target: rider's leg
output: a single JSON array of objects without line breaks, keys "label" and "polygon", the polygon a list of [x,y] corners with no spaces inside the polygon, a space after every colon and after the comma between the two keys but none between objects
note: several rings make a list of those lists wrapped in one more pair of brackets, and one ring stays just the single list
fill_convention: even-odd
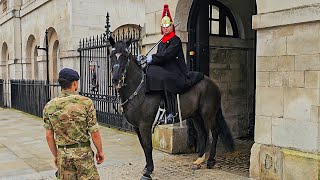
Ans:
[{"label": "rider's leg", "polygon": [[168,111],[167,119],[167,123],[170,124],[174,123],[174,118],[176,115],[175,100],[174,93],[168,92],[170,91],[165,91],[165,93],[167,104],[167,113]]}]

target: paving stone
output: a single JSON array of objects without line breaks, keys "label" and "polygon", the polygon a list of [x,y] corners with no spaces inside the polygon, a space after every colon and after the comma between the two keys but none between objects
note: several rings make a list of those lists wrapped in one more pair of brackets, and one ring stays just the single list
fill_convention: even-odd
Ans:
[{"label": "paving stone", "polygon": [[[14,110],[6,109],[0,109],[0,179],[56,179],[54,175],[56,169],[49,149],[46,142],[42,125],[42,121],[35,117]],[[213,169],[207,169],[205,164],[198,170],[191,170],[191,165],[193,161],[197,159],[197,154],[189,154],[171,155],[154,149],[153,153],[155,168],[152,178],[155,180],[191,180],[195,179],[212,180],[248,180],[249,168],[250,151],[253,141],[249,140],[236,140],[236,151],[233,153],[226,153],[222,148],[222,144],[218,143],[217,155],[216,159],[217,163]],[[97,166],[102,180],[125,180],[140,179],[142,175],[141,172],[145,165],[145,160],[143,152],[136,135],[112,129],[101,127],[100,131],[101,133],[106,160],[103,164]]]}]

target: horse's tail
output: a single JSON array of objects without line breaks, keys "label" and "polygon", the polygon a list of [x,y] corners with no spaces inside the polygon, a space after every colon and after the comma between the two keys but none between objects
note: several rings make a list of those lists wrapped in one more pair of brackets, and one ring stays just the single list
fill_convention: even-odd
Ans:
[{"label": "horse's tail", "polygon": [[220,107],[217,113],[216,117],[218,125],[219,130],[219,134],[222,142],[227,151],[233,151],[234,149],[234,141],[232,135],[228,126],[223,115],[221,107]]}]

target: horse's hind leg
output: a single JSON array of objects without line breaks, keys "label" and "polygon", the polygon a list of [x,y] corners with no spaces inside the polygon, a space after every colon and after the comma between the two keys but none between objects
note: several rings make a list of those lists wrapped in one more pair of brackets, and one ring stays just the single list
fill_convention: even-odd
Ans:
[{"label": "horse's hind leg", "polygon": [[207,142],[207,138],[208,136],[207,131],[204,126],[203,120],[202,120],[201,116],[196,116],[198,117],[193,117],[193,122],[198,135],[199,148],[198,159],[194,162],[192,163],[196,166],[192,168],[195,169],[196,169],[200,168],[200,164],[202,164],[205,160],[205,153]]},{"label": "horse's hind leg", "polygon": [[207,167],[208,169],[212,169],[216,162],[215,160],[216,152],[216,147],[218,138],[218,134],[219,134],[217,129],[213,129],[211,130],[212,136],[212,142],[211,146],[210,153],[209,157],[207,161]]}]

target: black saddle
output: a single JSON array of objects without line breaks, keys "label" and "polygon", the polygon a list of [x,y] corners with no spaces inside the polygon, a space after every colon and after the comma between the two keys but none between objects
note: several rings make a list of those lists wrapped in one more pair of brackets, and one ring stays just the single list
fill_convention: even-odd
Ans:
[{"label": "black saddle", "polygon": [[202,80],[204,79],[204,74],[200,72],[193,71],[189,71],[187,75],[187,80],[188,88],[184,90],[186,91],[183,92],[186,92],[191,88]]}]

